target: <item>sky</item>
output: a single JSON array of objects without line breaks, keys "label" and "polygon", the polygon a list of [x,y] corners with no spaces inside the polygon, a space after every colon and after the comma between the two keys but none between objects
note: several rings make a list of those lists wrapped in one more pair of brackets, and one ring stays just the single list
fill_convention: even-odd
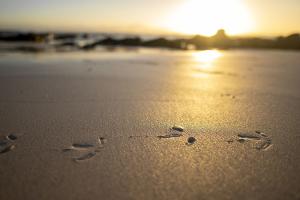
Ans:
[{"label": "sky", "polygon": [[5,30],[48,31],[67,31],[90,32],[115,32],[141,34],[191,34],[212,35],[219,29],[223,28],[231,35],[255,35],[265,36],[286,35],[300,31],[300,0],[146,0],[57,0],[0,0],[0,29]]}]

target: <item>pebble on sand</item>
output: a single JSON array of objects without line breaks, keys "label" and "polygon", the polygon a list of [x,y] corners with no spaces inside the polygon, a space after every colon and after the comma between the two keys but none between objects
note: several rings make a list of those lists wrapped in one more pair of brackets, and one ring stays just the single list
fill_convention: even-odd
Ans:
[{"label": "pebble on sand", "polygon": [[189,137],[187,140],[188,144],[192,144],[196,142],[196,139],[193,137]]}]

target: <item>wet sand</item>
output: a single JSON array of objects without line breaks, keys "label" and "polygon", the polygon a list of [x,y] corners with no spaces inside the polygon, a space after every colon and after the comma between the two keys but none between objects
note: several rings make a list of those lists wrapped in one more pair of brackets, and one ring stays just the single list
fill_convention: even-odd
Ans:
[{"label": "wet sand", "polygon": [[0,52],[0,199],[66,199],[245,199],[300,199],[300,77],[300,53],[289,51],[256,51],[246,50],[189,52],[164,50],[121,49],[113,51],[26,53]]}]

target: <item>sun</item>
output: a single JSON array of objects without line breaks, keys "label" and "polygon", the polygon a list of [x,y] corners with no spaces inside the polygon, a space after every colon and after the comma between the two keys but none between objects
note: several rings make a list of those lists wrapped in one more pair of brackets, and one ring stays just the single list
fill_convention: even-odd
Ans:
[{"label": "sun", "polygon": [[167,16],[167,18],[164,23],[166,28],[172,31],[185,34],[190,34],[213,35],[219,29],[225,29],[227,33],[233,35],[246,33],[250,31],[253,27],[253,23],[252,18],[248,9],[245,3],[241,0],[188,0],[185,2]]}]

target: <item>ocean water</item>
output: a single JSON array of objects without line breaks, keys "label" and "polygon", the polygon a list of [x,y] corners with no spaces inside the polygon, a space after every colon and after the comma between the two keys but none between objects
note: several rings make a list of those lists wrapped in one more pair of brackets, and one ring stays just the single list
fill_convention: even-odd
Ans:
[{"label": "ocean water", "polygon": [[[141,69],[134,72],[138,75],[140,73],[145,73],[155,70],[168,71],[171,73],[178,73],[179,76],[188,77],[196,81],[208,81],[212,79],[219,78],[226,80],[230,78],[240,81],[253,81],[244,87],[254,88],[262,91],[271,92],[275,91],[297,96],[298,91],[299,79],[297,76],[299,73],[299,51],[265,50],[234,50],[220,51],[216,50],[196,51],[184,51],[161,49],[157,49],[110,47],[102,47],[92,51],[78,51],[70,50],[61,52],[57,51],[34,52],[3,50],[0,53],[0,67],[5,75],[5,69],[12,65],[11,69],[20,66],[26,71],[27,67],[32,68],[37,67],[37,69],[29,72],[34,74],[42,71],[38,69],[47,66],[56,65],[52,67],[57,69],[56,73],[64,73],[67,69],[67,73],[81,73],[81,69],[88,68],[92,73],[81,74],[84,75],[94,75],[105,71],[105,69],[111,68],[111,70],[106,70],[106,73],[113,73],[117,74],[125,72],[123,75],[136,75],[130,71],[134,68]],[[238,87],[239,84],[233,84],[233,87]],[[119,71],[113,68],[121,68]],[[153,74],[148,73],[148,77]],[[6,73],[10,73],[9,69]]]}]

